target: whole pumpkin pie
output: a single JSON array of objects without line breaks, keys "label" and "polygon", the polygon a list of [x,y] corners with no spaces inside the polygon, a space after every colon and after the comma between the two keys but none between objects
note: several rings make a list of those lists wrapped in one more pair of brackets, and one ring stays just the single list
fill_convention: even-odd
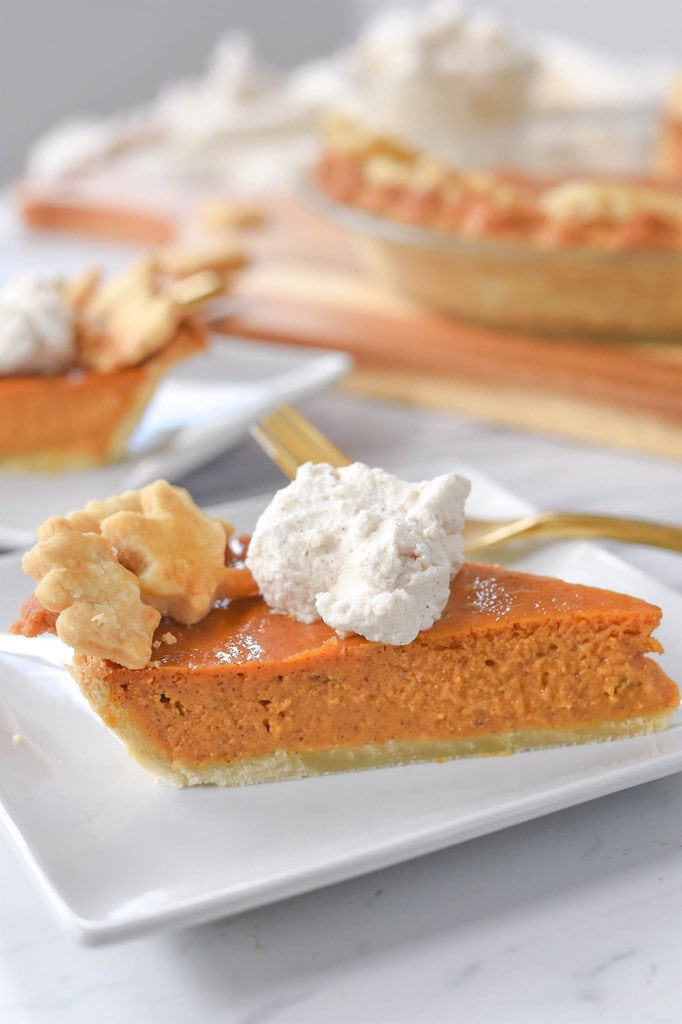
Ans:
[{"label": "whole pumpkin pie", "polygon": [[682,331],[682,302],[677,285],[682,269],[682,193],[679,182],[590,175],[550,180],[508,168],[482,173],[470,168],[452,167],[395,139],[382,137],[346,117],[330,118],[314,174],[316,189],[310,196],[318,207],[347,227],[369,269],[402,294],[412,295],[429,306],[466,318],[505,327],[547,333],[678,336]]},{"label": "whole pumpkin pie", "polygon": [[660,609],[634,597],[482,564],[465,563],[454,573],[440,618],[407,643],[376,642],[355,633],[339,632],[322,620],[302,622],[267,605],[244,562],[246,542],[235,539],[230,526],[202,515],[184,491],[160,482],[43,525],[37,546],[25,557],[25,567],[39,582],[12,630],[31,636],[53,629],[75,650],[71,672],[93,708],[144,766],[173,785],[217,784],[233,785],[451,757],[495,754],[648,733],[666,727],[679,703],[679,690],[649,655],[662,649],[652,633],[660,621]]}]

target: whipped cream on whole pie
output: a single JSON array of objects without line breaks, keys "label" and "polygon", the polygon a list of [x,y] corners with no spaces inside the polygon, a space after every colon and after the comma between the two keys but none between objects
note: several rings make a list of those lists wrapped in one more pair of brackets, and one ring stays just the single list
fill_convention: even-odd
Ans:
[{"label": "whipped cream on whole pie", "polygon": [[450,4],[434,3],[417,10],[388,9],[372,20],[348,56],[349,95],[340,102],[340,109],[362,119],[366,124],[449,160],[466,159],[483,167],[496,159],[501,142],[500,133],[515,127],[519,117],[529,110],[530,89],[537,65],[532,47],[498,19],[486,12],[468,13]]}]

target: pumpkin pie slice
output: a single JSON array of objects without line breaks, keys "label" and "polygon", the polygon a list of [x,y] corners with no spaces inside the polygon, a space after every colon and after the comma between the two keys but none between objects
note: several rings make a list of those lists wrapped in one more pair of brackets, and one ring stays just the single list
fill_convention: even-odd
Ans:
[{"label": "pumpkin pie slice", "polygon": [[207,327],[197,318],[187,318],[175,331],[169,342],[141,362],[103,372],[76,367],[57,375],[33,375],[0,377],[0,466],[3,470],[60,471],[94,466],[115,461],[123,456],[128,439],[138,423],[161,380],[175,363],[205,349],[209,339]]},{"label": "pumpkin pie slice", "polygon": [[[201,309],[207,299],[228,289],[229,275],[243,264],[243,256],[232,246],[205,252],[164,250],[148,254],[118,274],[102,282],[95,268],[70,281],[48,283],[51,306],[42,298],[40,281],[5,298],[5,316],[0,328],[0,351],[30,352],[25,363],[0,365],[0,470],[57,471],[95,466],[116,461],[124,455],[128,440],[163,377],[175,363],[207,349],[211,336]],[[57,340],[70,349],[56,368],[44,361],[52,357],[47,345],[54,304],[64,320],[64,337]]]},{"label": "pumpkin pie slice", "polygon": [[[660,619],[660,609],[630,596],[487,565],[465,563],[453,580],[449,602],[438,622],[404,647],[372,642],[356,635],[342,638],[322,622],[306,624],[273,612],[260,596],[218,600],[206,616],[188,626],[162,617],[154,635],[152,661],[134,670],[93,655],[76,654],[71,672],[93,708],[146,768],[173,785],[236,785],[470,755],[488,755],[629,736],[664,729],[679,704],[679,690],[649,655],[662,649],[652,634]],[[31,636],[54,627],[54,616],[31,598],[13,629]]]}]

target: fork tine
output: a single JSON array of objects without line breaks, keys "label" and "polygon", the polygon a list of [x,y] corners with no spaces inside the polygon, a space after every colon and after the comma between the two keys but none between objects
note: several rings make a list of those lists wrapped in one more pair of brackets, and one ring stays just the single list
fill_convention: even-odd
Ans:
[{"label": "fork tine", "polygon": [[[291,406],[284,405],[279,408],[282,416],[292,433],[297,439],[297,449],[300,455],[315,451],[317,456],[315,461],[324,461],[335,466],[347,465],[350,461],[347,455],[328,438],[311,422]],[[310,456],[307,461],[311,461]]]},{"label": "fork tine", "polygon": [[299,466],[306,461],[325,462],[335,466],[347,465],[350,459],[299,412],[287,405],[283,405],[274,411],[268,414],[250,428],[250,433],[288,478],[293,479]]}]

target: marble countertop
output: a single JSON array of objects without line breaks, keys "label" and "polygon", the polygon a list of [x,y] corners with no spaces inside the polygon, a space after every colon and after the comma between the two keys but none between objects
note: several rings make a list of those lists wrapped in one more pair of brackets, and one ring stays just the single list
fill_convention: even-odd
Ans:
[{"label": "marble countertop", "polygon": [[[5,837],[0,835],[0,1020],[5,1024],[158,1024],[370,1022],[472,1022],[676,1024],[682,1019],[682,931],[682,777],[673,775],[374,873],[225,920],[97,948],[83,947],[59,929]],[[429,459],[464,460],[539,507],[578,508],[680,521],[682,510],[682,465],[673,462],[522,434],[456,417],[371,401],[335,391],[308,400],[300,407],[350,454],[369,463],[395,467],[429,453]],[[183,480],[202,503],[259,493],[281,485],[280,475],[250,440]],[[682,593],[682,557],[656,550],[612,545],[619,556]]]}]

